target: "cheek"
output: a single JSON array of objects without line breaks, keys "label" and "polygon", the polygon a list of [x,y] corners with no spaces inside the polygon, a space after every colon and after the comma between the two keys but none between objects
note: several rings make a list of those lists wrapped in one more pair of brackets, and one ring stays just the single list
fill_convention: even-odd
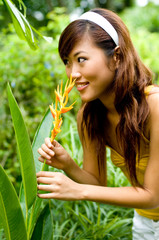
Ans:
[{"label": "cheek", "polygon": [[66,67],[65,69],[67,77],[70,78],[71,72],[71,70]]}]

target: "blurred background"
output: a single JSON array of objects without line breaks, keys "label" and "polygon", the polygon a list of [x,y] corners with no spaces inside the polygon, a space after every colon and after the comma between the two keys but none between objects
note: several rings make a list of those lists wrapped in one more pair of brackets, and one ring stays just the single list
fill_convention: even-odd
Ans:
[{"label": "blurred background", "polygon": [[[62,31],[70,21],[76,18],[82,13],[92,8],[99,7],[106,8],[115,11],[123,19],[129,30],[134,44],[142,60],[154,72],[154,83],[159,83],[159,0],[65,0],[42,0],[38,1],[32,0],[23,0],[26,7],[26,17],[30,24],[43,35],[54,38],[51,44],[39,37],[37,43],[39,47],[36,51],[32,50],[27,43],[18,37],[13,26],[12,20],[4,4],[0,0],[0,163],[5,169],[15,187],[18,193],[21,180],[20,169],[17,153],[17,147],[7,98],[6,87],[7,82],[10,83],[13,93],[17,101],[23,115],[31,140],[32,141],[37,128],[43,117],[48,107],[54,100],[54,90],[59,82],[63,79],[65,81],[67,80],[64,67],[59,57],[57,48],[59,36]],[[77,91],[73,90],[70,95],[70,103],[77,101],[72,111],[65,115],[67,119],[62,129],[62,134],[57,138],[71,153],[72,144],[72,138],[68,125],[71,121],[75,141],[76,155],[75,157],[80,165],[82,158],[81,148],[77,133],[76,124],[76,114],[79,108],[80,104]],[[107,183],[112,186],[119,186],[123,184],[127,185],[128,183],[118,171],[110,164],[110,177]],[[19,10],[20,8],[18,1],[13,1]]]}]

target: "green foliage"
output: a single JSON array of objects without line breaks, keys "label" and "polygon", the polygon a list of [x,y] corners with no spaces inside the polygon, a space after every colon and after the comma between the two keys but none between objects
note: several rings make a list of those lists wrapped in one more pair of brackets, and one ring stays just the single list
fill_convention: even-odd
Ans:
[{"label": "green foliage", "polygon": [[[50,239],[52,235],[52,222],[48,220],[50,220],[51,213],[49,208],[47,208],[47,204],[36,196],[37,194],[37,186],[33,154],[31,146],[29,137],[26,129],[22,115],[14,97],[11,90],[10,86],[8,84],[8,95],[9,105],[13,121],[20,160],[22,180],[19,199],[17,196],[17,194],[13,186],[1,165],[0,168],[0,174],[1,178],[0,185],[0,205],[1,209],[0,216],[1,221],[0,230],[4,229],[5,235],[7,240],[27,240],[31,239],[33,232],[36,239],[40,239],[38,236],[39,232],[34,230],[39,228],[39,222],[44,221],[43,225],[40,225],[41,232],[40,237],[45,240],[46,233],[49,228],[50,230]],[[33,150],[37,152],[36,147],[43,138],[44,136],[46,137],[50,131],[48,123],[52,122],[48,119],[52,118],[49,111],[45,114],[42,124],[40,124],[33,142]],[[44,134],[44,128],[48,127]]]},{"label": "green foliage", "polygon": [[48,21],[46,27],[41,27],[40,30],[41,32],[45,31],[44,32],[43,34],[50,35],[55,39],[59,38],[59,37],[61,33],[64,29],[69,23],[70,21],[69,15],[66,14],[66,8],[62,7],[64,8],[55,7],[53,10],[48,13],[47,12],[46,18]]},{"label": "green foliage", "polygon": [[10,109],[14,126],[14,127],[18,149],[22,177],[24,189],[26,206],[27,212],[35,200],[37,193],[37,184],[36,179],[35,168],[32,150],[31,147],[30,139],[22,116],[18,106],[12,93],[9,84],[8,85],[8,97]]},{"label": "green foliage", "polygon": [[[54,41],[52,45],[45,42],[41,42],[41,50],[33,51],[29,49],[27,44],[19,39],[14,34],[5,36],[2,32],[1,34],[0,53],[0,57],[2,60],[0,66],[0,111],[1,117],[0,122],[1,140],[0,138],[1,145],[0,158],[3,166],[8,169],[8,173],[14,183],[19,179],[20,181],[19,167],[17,163],[16,144],[7,102],[6,87],[8,81],[12,87],[14,95],[19,103],[22,113],[25,118],[27,127],[28,127],[31,139],[32,141],[36,129],[49,105],[53,102],[54,89],[57,84],[57,82],[63,79],[63,67],[57,53],[57,41]],[[20,187],[16,185],[18,189]]]},{"label": "green foliage", "polygon": [[103,204],[97,204],[99,203],[85,201],[69,202],[58,201],[52,200],[52,209],[54,237],[55,240],[69,239],[72,240],[72,239],[83,240],[87,239],[94,240],[104,240],[102,239],[109,240],[117,240],[121,239],[130,240],[132,239],[131,232],[132,221],[132,217],[133,211],[125,208],[120,208]]},{"label": "green foliage", "polygon": [[36,49],[37,47],[35,40],[35,38],[31,28],[28,22],[25,17],[15,6],[12,2],[13,1],[7,0],[3,0],[3,1],[7,8],[11,16],[15,29],[17,33],[20,38],[27,41],[29,45],[32,49]]},{"label": "green foliage", "polygon": [[121,17],[128,28],[134,45],[136,48],[138,53],[145,65],[151,69],[154,74],[154,82],[158,84],[159,84],[159,69],[158,65],[159,45],[159,27],[158,29],[159,23],[159,14],[158,16],[159,7],[158,5],[148,4],[147,6],[140,8],[142,7],[137,7],[129,9],[126,9],[121,15]]},{"label": "green foliage", "polygon": [[129,26],[133,26],[134,31],[137,29],[141,28],[145,28],[146,29],[150,32],[159,32],[159,13],[158,15],[159,9],[159,5],[151,3],[149,3],[144,7],[140,7],[128,8],[123,11],[122,14],[124,22],[128,24]]},{"label": "green foliage", "polygon": [[42,37],[41,33],[31,26],[29,22],[27,21],[26,16],[26,8],[22,0],[18,0],[20,8],[21,10],[23,5],[24,13],[23,15],[18,9],[12,2],[11,0],[2,0],[6,7],[12,19],[13,24],[16,32],[19,37],[27,42],[31,49],[35,50],[38,48],[37,41],[36,36],[35,38],[34,32],[39,36],[43,38],[47,41],[52,41],[52,38],[43,36]]},{"label": "green foliage", "polygon": [[151,69],[154,74],[154,83],[159,84],[159,69],[158,65],[159,47],[159,40],[158,42],[159,37],[159,33],[155,32],[150,34],[146,29],[142,29],[142,28],[136,30],[136,35],[135,33],[132,37],[132,39],[139,54],[146,66],[147,66]]},{"label": "green foliage", "polygon": [[14,188],[11,183],[2,167],[0,166],[0,174],[1,178],[0,185],[0,210],[1,208],[0,215],[0,219],[3,224],[4,229],[7,240],[23,240],[21,239],[27,240],[27,233],[26,231],[24,219],[18,198]]}]

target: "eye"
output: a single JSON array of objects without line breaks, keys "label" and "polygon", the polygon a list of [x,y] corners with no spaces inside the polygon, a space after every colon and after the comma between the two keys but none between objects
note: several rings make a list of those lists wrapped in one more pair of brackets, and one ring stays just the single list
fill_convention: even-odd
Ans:
[{"label": "eye", "polygon": [[63,59],[64,65],[68,65],[69,63],[68,59]]},{"label": "eye", "polygon": [[77,59],[79,63],[81,63],[85,61],[87,59],[83,57],[78,57],[78,59]]}]

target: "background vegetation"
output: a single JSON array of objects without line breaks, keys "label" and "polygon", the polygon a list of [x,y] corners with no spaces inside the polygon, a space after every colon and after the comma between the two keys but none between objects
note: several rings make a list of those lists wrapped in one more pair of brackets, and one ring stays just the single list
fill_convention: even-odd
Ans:
[{"label": "background vegetation", "polygon": [[[27,126],[31,140],[32,140],[38,125],[47,109],[49,104],[54,100],[54,89],[61,79],[66,80],[66,77],[63,64],[59,58],[57,49],[59,36],[64,27],[69,23],[70,19],[77,11],[81,12],[97,6],[104,7],[117,11],[128,27],[130,31],[134,44],[138,51],[140,56],[146,65],[151,68],[154,73],[154,82],[159,84],[159,69],[158,65],[159,61],[159,26],[159,16],[158,18],[159,7],[151,2],[142,8],[135,5],[135,1],[100,1],[36,1],[24,1],[27,7],[27,16],[33,25],[44,35],[53,37],[53,42],[50,44],[43,40],[38,40],[39,49],[35,51],[31,50],[26,42],[19,39],[16,34],[10,19],[3,5],[0,5],[0,31],[0,60],[0,131],[1,135],[0,140],[0,163],[5,169],[18,193],[21,179],[19,163],[16,148],[17,148],[9,110],[6,89],[7,81],[11,85],[14,95],[18,102]],[[54,239],[131,239],[131,226],[132,210],[88,202],[67,202],[51,200],[54,229]],[[77,133],[76,122],[76,114],[80,105],[77,91],[74,89],[71,93],[71,102],[78,100],[72,112],[65,115],[63,129],[57,140],[59,140],[75,159],[81,167],[82,163],[82,150]],[[108,186],[116,186],[127,185],[128,183],[122,173],[111,164],[108,151]]]}]

